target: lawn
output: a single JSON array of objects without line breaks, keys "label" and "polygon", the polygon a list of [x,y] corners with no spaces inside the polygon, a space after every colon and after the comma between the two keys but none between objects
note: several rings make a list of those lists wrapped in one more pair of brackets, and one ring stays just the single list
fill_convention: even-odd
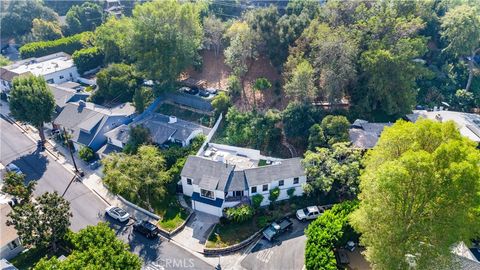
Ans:
[{"label": "lawn", "polygon": [[170,203],[168,207],[164,211],[160,211],[161,213],[162,218],[158,223],[159,227],[160,227],[165,230],[170,232],[178,227],[185,221],[189,214],[187,210],[185,210],[179,203],[176,199]]},{"label": "lawn", "polygon": [[213,125],[212,117],[209,116],[205,114],[200,113],[190,110],[178,107],[178,106],[168,103],[163,103],[157,108],[156,112],[166,115],[172,115],[184,120],[200,124],[205,126],[210,127]]},{"label": "lawn", "polygon": [[53,255],[54,256],[58,257],[62,255],[63,255],[67,256],[66,252],[60,249],[59,250],[58,252],[54,254],[50,254],[48,250],[46,249],[40,249],[32,248],[20,254],[14,258],[8,261],[16,267],[21,270],[25,270],[32,269],[37,262],[42,258],[48,255],[49,257]]}]

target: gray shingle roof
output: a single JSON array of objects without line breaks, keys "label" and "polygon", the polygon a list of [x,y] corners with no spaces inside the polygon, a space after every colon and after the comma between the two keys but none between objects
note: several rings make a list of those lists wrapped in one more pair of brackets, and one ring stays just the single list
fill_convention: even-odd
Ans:
[{"label": "gray shingle roof", "polygon": [[384,128],[393,124],[391,123],[370,123],[366,121],[357,119],[349,130],[349,137],[354,147],[362,149],[369,149],[373,148],[376,144]]},{"label": "gray shingle roof", "polygon": [[226,183],[230,176],[230,175],[234,168],[234,166],[225,164],[221,162],[217,162],[196,156],[189,156],[181,172],[181,176],[193,179],[193,183],[202,186],[201,184],[205,176],[205,179],[209,178],[218,179],[217,187],[214,189],[220,190],[224,190]]},{"label": "gray shingle roof", "polygon": [[239,191],[246,190],[248,185],[246,180],[244,171],[234,171],[232,176],[230,180],[227,184],[226,189],[227,192],[234,191]]},{"label": "gray shingle roof", "polygon": [[130,128],[126,125],[124,124],[115,128],[110,131],[105,133],[105,135],[106,137],[120,141],[125,144],[128,142]]},{"label": "gray shingle roof", "polygon": [[249,186],[256,186],[269,183],[273,181],[283,180],[284,179],[301,176],[305,175],[305,171],[301,162],[301,158],[292,158],[283,160],[278,164],[269,165],[245,170],[245,174],[246,180]]}]

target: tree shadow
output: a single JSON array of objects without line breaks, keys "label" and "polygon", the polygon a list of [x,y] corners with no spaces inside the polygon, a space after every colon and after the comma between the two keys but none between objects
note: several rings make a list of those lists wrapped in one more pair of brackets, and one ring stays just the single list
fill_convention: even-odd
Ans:
[{"label": "tree shadow", "polygon": [[47,169],[47,166],[49,162],[48,158],[41,154],[40,149],[37,148],[35,151],[26,155],[19,157],[11,162],[12,163],[18,166],[25,176],[25,180],[26,184],[32,181],[38,181],[43,176]]}]

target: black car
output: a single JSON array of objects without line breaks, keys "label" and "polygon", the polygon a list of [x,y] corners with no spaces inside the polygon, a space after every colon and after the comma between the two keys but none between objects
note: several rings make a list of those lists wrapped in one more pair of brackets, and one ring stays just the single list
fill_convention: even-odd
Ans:
[{"label": "black car", "polygon": [[185,94],[195,95],[200,91],[196,88],[185,87],[181,87],[179,90],[182,92],[187,93]]},{"label": "black car", "polygon": [[211,94],[206,90],[204,89],[200,89],[199,92],[199,96],[203,97],[207,97]]},{"label": "black car", "polygon": [[138,232],[144,235],[148,238],[154,238],[158,236],[159,232],[159,230],[156,225],[153,224],[145,220],[140,220],[142,221],[137,221],[133,226],[133,230]]}]

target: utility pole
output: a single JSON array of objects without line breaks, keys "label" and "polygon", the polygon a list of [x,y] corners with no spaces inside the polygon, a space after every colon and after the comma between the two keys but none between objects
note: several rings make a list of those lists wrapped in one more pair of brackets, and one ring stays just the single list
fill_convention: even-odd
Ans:
[{"label": "utility pole", "polygon": [[75,168],[75,174],[79,172],[79,171],[77,167],[73,153],[73,151],[71,147],[71,143],[68,136],[64,126],[63,130],[64,136],[64,137],[72,159],[73,160],[73,164]]}]

